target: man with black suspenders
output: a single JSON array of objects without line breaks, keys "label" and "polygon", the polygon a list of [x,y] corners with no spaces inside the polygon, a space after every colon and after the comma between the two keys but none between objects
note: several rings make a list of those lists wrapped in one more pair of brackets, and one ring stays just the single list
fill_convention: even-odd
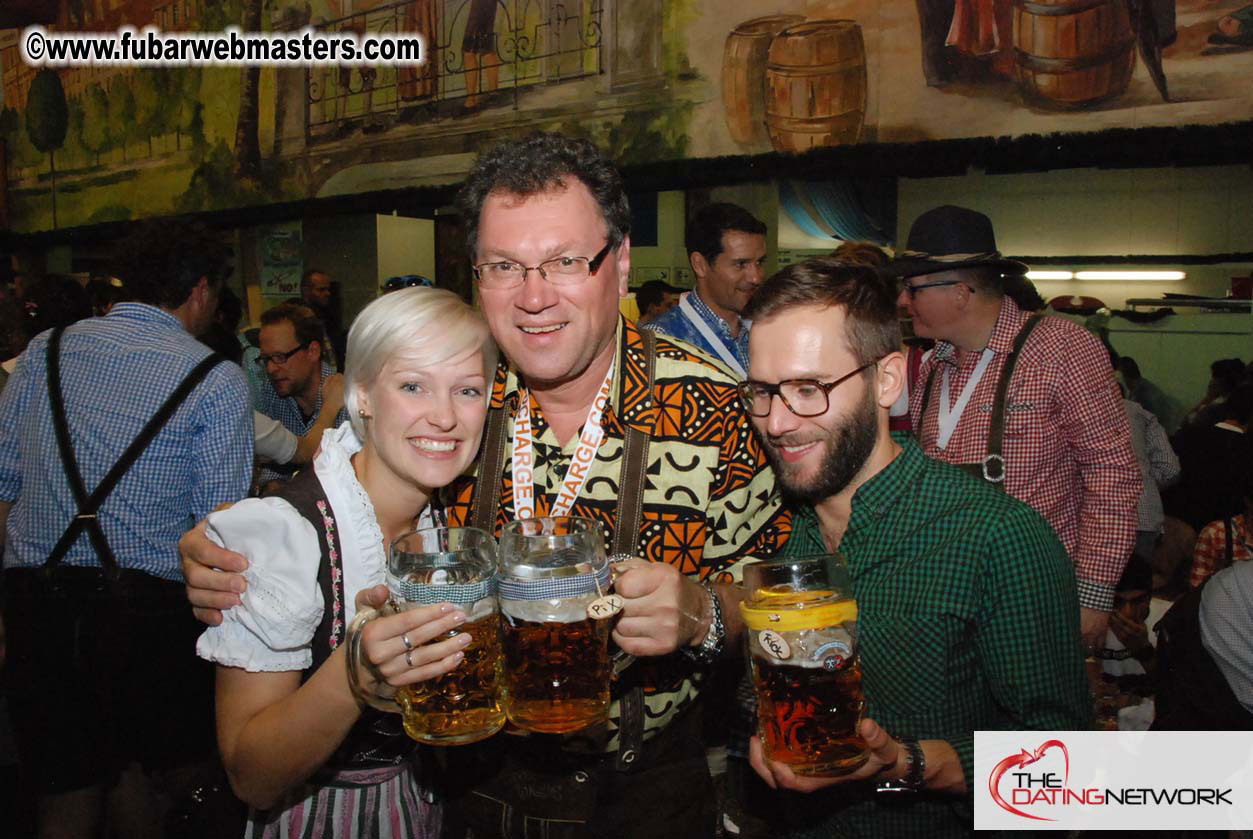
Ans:
[{"label": "man with black suspenders", "polygon": [[193,655],[197,627],[186,612],[176,541],[190,523],[246,492],[252,469],[252,422],[245,374],[192,337],[211,323],[220,285],[229,272],[228,252],[207,233],[184,225],[154,224],[119,246],[130,267],[119,272],[136,301],[118,303],[108,314],[37,336],[23,354],[0,399],[0,520],[6,524],[2,617],[8,634],[5,687],[23,768],[36,792],[39,836],[93,836],[104,815],[120,836],[161,835],[161,816],[152,782],[213,756],[212,671]]},{"label": "man with black suspenders", "polygon": [[1130,439],[1129,427],[1105,348],[1095,336],[1068,320],[1026,312],[1015,300],[1025,282],[1026,265],[1003,258],[997,250],[991,222],[982,212],[944,205],[920,215],[912,227],[905,247],[888,269],[903,282],[898,304],[910,314],[915,334],[938,342],[919,370],[919,385],[911,392],[912,425],[926,455],[962,466],[1035,508],[1050,522],[1075,564],[1084,639],[1093,648],[1104,640],[1117,582],[1133,547],[1141,478]]}]

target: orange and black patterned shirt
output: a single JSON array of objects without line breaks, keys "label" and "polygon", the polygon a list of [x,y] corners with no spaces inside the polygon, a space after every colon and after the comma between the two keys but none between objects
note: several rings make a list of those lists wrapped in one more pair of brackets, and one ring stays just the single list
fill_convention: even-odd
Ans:
[{"label": "orange and black patterned shirt", "polygon": [[[603,417],[605,435],[588,478],[570,514],[598,520],[605,526],[607,545],[613,540],[625,426],[633,426],[649,435],[641,524],[636,553],[649,560],[671,563],[690,576],[738,579],[738,566],[744,559],[774,556],[786,541],[791,529],[790,516],[781,507],[772,472],[737,395],[734,378],[721,365],[690,345],[657,335],[653,388],[647,388],[644,343],[635,324],[621,317],[610,404]],[[645,694],[648,705],[646,736],[662,727],[697,695],[699,676],[684,656],[675,654],[673,662],[658,662]],[[531,406],[535,456],[535,516],[547,515],[579,441],[577,433],[563,449],[534,400]],[[461,478],[446,490],[448,525],[461,526],[469,521],[475,477]],[[517,370],[501,365],[493,386],[492,407],[506,406],[511,417],[518,407],[520,386]],[[507,448],[495,534],[515,518],[510,452]]]}]

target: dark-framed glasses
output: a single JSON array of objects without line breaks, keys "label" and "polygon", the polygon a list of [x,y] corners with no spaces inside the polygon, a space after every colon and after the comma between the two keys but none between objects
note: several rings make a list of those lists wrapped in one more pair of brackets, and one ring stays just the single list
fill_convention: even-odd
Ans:
[{"label": "dark-framed glasses", "polygon": [[743,381],[737,386],[742,403],[749,414],[755,417],[765,417],[770,414],[773,398],[777,395],[792,413],[800,417],[812,417],[824,414],[829,409],[829,394],[833,389],[877,363],[872,361],[830,382],[824,382],[814,379],[792,379],[773,384],[752,380]]},{"label": "dark-framed glasses", "polygon": [[902,280],[902,288],[907,292],[911,299],[916,297],[917,293],[925,289],[956,285],[961,284],[961,280],[946,280],[923,283],[912,285],[906,280]]},{"label": "dark-framed glasses", "polygon": [[530,271],[535,270],[547,281],[555,285],[569,285],[581,283],[597,271],[613,247],[612,242],[606,242],[605,246],[593,257],[562,256],[547,260],[536,266],[524,266],[519,263],[507,260],[482,263],[472,267],[480,288],[493,289],[506,289],[521,286]]},{"label": "dark-framed glasses", "polygon": [[272,362],[278,365],[284,365],[292,356],[308,347],[311,342],[306,342],[289,351],[259,355],[256,359],[256,364],[263,368]]}]

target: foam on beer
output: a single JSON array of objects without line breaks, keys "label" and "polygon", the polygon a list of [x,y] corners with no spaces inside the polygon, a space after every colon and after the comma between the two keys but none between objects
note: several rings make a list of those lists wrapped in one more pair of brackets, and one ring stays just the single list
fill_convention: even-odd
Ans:
[{"label": "foam on beer", "polygon": [[598,592],[594,591],[586,595],[544,600],[533,600],[499,599],[501,612],[509,618],[515,620],[524,620],[534,622],[554,622],[569,623],[588,619],[587,607],[601,596]]}]

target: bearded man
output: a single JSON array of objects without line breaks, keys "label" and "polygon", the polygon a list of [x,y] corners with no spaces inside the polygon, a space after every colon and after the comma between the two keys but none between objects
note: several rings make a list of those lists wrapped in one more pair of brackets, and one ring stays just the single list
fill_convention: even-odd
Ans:
[{"label": "bearded man", "polygon": [[802,777],[764,755],[757,737],[751,743],[751,763],[768,785],[812,794],[781,809],[794,831],[805,836],[888,835],[967,836],[973,829],[974,731],[1086,729],[1090,705],[1084,672],[1075,579],[1067,553],[1046,521],[1028,505],[953,466],[927,457],[911,438],[889,433],[889,411],[904,387],[905,366],[892,286],[872,270],[825,257],[792,265],[764,282],[744,312],[752,321],[749,377],[740,387],[742,399],[775,470],[777,482],[797,510],[784,555],[844,553],[859,607],[858,628],[866,716],[859,726],[870,756],[860,770],[841,778]]}]

